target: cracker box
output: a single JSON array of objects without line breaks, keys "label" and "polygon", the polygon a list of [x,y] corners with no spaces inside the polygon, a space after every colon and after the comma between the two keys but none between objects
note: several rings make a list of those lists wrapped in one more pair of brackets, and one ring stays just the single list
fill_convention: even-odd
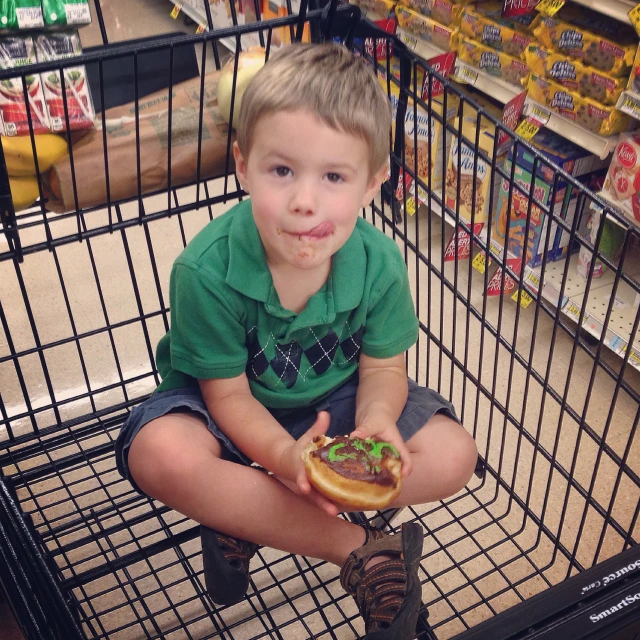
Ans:
[{"label": "cracker box", "polygon": [[625,131],[629,128],[631,121],[629,116],[612,107],[608,107],[588,98],[583,97],[560,84],[540,77],[532,73],[529,77],[527,86],[529,93],[529,97],[554,111],[563,117],[573,121],[578,125],[598,135],[609,136]]},{"label": "cracker box", "polygon": [[455,27],[448,27],[403,5],[396,6],[396,13],[398,24],[409,32],[426,41],[430,42],[438,48],[444,51],[456,50],[459,37],[459,30]]},{"label": "cracker box", "polygon": [[[491,164],[474,151],[476,149],[454,135],[451,141],[446,177],[446,206],[455,212],[458,196],[460,200],[458,211],[460,219],[470,225],[473,217],[474,224],[484,222],[488,219],[490,188],[493,179],[495,199],[499,188],[499,172],[491,172]],[[495,126],[485,118],[481,118],[478,146],[489,158],[493,157],[495,138]],[[462,125],[462,137],[475,145],[477,130],[477,119],[473,117],[464,117]],[[454,127],[458,130],[460,119],[456,119]]]},{"label": "cracker box", "polygon": [[463,38],[458,47],[458,54],[460,59],[483,71],[519,87],[525,82],[529,74],[529,70],[527,66],[522,60],[467,38]]},{"label": "cracker box", "polygon": [[[27,106],[25,102],[23,82],[21,77],[0,81],[0,133],[5,136],[29,135],[29,126]],[[0,42],[0,69],[16,68],[19,74],[19,67],[36,63],[37,61],[33,39],[29,36],[16,35],[2,38]],[[49,131],[49,119],[42,86],[42,79],[40,73],[26,76],[25,81],[27,89],[29,111],[31,118],[34,133],[43,133]]]},{"label": "cracker box", "polygon": [[[70,130],[92,128],[94,124],[95,112],[84,65],[64,68],[64,93],[60,71],[44,72],[42,78],[47,109],[52,131],[58,132],[67,130],[66,115],[68,115]],[[35,40],[37,58],[39,62],[45,62],[76,57],[83,52],[77,31],[67,31],[38,35]],[[65,102],[63,93],[66,94],[67,110],[65,114]]]},{"label": "cracker box", "polygon": [[[492,242],[504,248],[508,225],[509,233],[507,249],[513,258],[522,259],[522,265],[539,266],[542,261],[548,224],[551,223],[547,256],[551,260],[555,258],[554,249],[558,247],[557,234],[562,231],[554,220],[550,221],[545,211],[539,206],[532,203],[526,257],[524,253],[526,224],[530,200],[529,193],[546,208],[553,207],[554,217],[565,219],[575,213],[577,190],[560,179],[557,184],[555,201],[551,203],[554,181],[554,171],[544,163],[538,162],[535,178],[533,181],[534,155],[523,146],[519,146],[515,162],[514,181],[523,189],[524,193],[514,187],[511,191],[508,179],[501,180],[496,213],[492,227]],[[596,156],[551,132],[543,129],[531,142],[546,158],[574,177],[586,174],[601,166],[601,162]],[[504,171],[510,175],[513,159],[513,147],[504,163]],[[511,200],[511,209],[509,214],[509,200]]]},{"label": "cracker box", "polygon": [[485,4],[473,5],[465,9],[462,15],[460,28],[462,33],[471,39],[515,57],[522,57],[526,48],[535,40],[532,34],[526,31],[526,25],[518,21],[502,18],[502,3],[489,2]]},{"label": "cracker box", "polygon": [[585,8],[567,4],[554,17],[540,16],[533,31],[540,44],[547,49],[553,49],[581,61],[586,65],[602,71],[613,77],[625,77],[630,71],[638,44],[638,37],[634,29],[617,21]]},{"label": "cracker box", "polygon": [[538,76],[562,85],[584,97],[594,100],[604,106],[615,106],[626,84],[625,79],[615,78],[593,68],[585,66],[579,61],[557,52],[546,50],[537,45],[530,45],[525,52],[525,60],[531,71]]}]

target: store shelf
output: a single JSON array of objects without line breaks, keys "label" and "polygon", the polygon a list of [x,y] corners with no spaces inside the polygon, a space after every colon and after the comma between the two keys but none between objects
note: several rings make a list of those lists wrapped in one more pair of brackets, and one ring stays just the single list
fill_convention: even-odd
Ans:
[{"label": "store shelf", "polygon": [[636,119],[640,120],[640,96],[626,89],[621,95],[616,105],[616,108]]},{"label": "store shelf", "polygon": [[624,23],[631,24],[628,14],[629,11],[635,6],[636,2],[625,0],[571,0],[575,4],[589,8],[597,12],[615,19]]},{"label": "store shelf", "polygon": [[397,26],[396,34],[403,43],[412,51],[417,55],[426,60],[430,59],[445,52],[444,50],[437,47],[431,43],[416,36]]}]

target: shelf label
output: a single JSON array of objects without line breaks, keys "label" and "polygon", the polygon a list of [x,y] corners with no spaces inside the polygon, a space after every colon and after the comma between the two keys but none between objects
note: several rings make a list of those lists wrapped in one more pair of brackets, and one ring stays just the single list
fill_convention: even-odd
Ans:
[{"label": "shelf label", "polygon": [[[640,369],[640,354],[637,349],[631,347],[628,362],[634,366],[635,368]],[[620,355],[624,358],[628,349],[630,348],[628,344],[623,347]]]},{"label": "shelf label", "polygon": [[568,300],[564,308],[563,307],[563,312],[571,318],[577,323],[578,322],[581,310],[580,306],[570,300]]},{"label": "shelf label", "polygon": [[[535,300],[523,289],[521,293],[520,304],[523,309],[525,309]],[[511,298],[514,302],[518,302],[518,296],[520,295],[519,290],[516,290]]]},{"label": "shelf label", "polygon": [[486,270],[487,264],[485,253],[481,251],[475,257],[472,262],[473,268],[481,274],[484,274]]},{"label": "shelf label", "polygon": [[549,121],[551,117],[551,112],[543,107],[530,101],[526,101],[524,109],[524,112],[527,119],[541,127],[546,125]]},{"label": "shelf label", "polygon": [[541,127],[527,119],[521,122],[516,129],[515,133],[522,138],[529,141],[538,133]]},{"label": "shelf label", "polygon": [[454,71],[453,78],[459,82],[467,84],[473,85],[477,82],[479,74],[475,71],[469,68],[464,65],[457,65]]},{"label": "shelf label", "polygon": [[544,15],[549,17],[553,16],[564,6],[565,2],[564,0],[540,0],[535,9]]},{"label": "shelf label", "polygon": [[620,110],[636,119],[640,119],[640,99],[624,91],[618,104],[619,111]]},{"label": "shelf label", "polygon": [[524,282],[530,286],[534,291],[538,292],[540,283],[540,278],[537,273],[531,270],[527,269],[527,273],[525,275]]},{"label": "shelf label", "polygon": [[405,210],[408,214],[409,215],[413,216],[415,214],[416,210],[416,202],[414,198],[408,198],[406,202],[406,205]]},{"label": "shelf label", "polygon": [[628,13],[629,18],[637,33],[640,35],[640,4],[635,5]]},{"label": "shelf label", "polygon": [[182,9],[182,3],[177,3],[179,4],[175,4],[175,5],[170,13],[171,18],[176,19],[180,13]]},{"label": "shelf label", "polygon": [[415,51],[417,44],[417,39],[402,31],[399,32],[400,38],[404,43],[407,47],[413,51]]}]

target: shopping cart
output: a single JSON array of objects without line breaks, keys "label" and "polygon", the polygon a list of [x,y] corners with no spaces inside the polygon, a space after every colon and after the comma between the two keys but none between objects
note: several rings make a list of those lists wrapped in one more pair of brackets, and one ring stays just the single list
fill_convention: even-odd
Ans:
[{"label": "shopping cart", "polygon": [[[118,170],[107,152],[93,157],[103,164],[106,200],[91,205],[81,200],[83,174],[77,142],[69,146],[72,207],[54,214],[43,204],[15,213],[4,160],[0,180],[3,249],[0,258],[0,578],[28,638],[351,638],[364,630],[352,600],[340,590],[337,571],[325,563],[261,548],[253,564],[248,598],[233,607],[215,607],[205,591],[197,525],[159,503],[140,497],[115,471],[114,440],[131,408],[146,398],[158,382],[154,346],[169,327],[168,272],[175,257],[202,226],[244,195],[233,173],[230,130],[225,131],[222,171],[207,176],[202,150],[207,103],[192,109],[196,165],[188,178],[172,169],[180,138],[168,134],[160,148],[169,169],[163,187],[145,187],[142,108],[150,60],[167,60],[167,85],[172,88],[182,72],[175,61],[195,51],[202,71],[221,62],[216,42],[255,34],[270,52],[273,35],[279,28],[300,40],[307,24],[313,39],[337,38],[375,66],[396,106],[396,128],[390,139],[390,177],[363,216],[398,242],[407,263],[420,322],[420,339],[406,359],[410,376],[450,398],[481,451],[477,475],[462,493],[442,502],[394,512],[359,516],[391,529],[411,520],[424,526],[425,542],[420,572],[425,610],[416,633],[432,638],[636,638],[640,616],[640,552],[637,547],[640,486],[637,430],[640,400],[633,342],[640,319],[631,302],[622,312],[622,301],[640,291],[632,263],[638,232],[577,181],[548,162],[506,128],[478,102],[412,55],[397,39],[373,27],[354,6],[310,9],[303,1],[299,15],[192,36],[173,36],[101,47],[81,59],[93,76],[99,137],[108,146],[112,77],[131,75],[130,93],[136,102],[128,123],[135,142],[127,169],[135,185],[129,197],[115,197]],[[528,203],[524,236],[529,237],[533,212],[548,215],[542,267],[535,271],[515,267],[477,226],[475,204],[467,222],[460,214],[460,200],[448,205],[447,188],[462,194],[461,159],[453,179],[447,179],[447,139],[471,150],[471,201],[476,203],[481,166],[489,167],[488,229],[492,228],[500,182],[511,197],[520,193]],[[577,191],[573,221],[538,199],[534,186],[518,183],[496,154],[481,150],[480,135],[466,137],[449,111],[504,130],[513,151],[525,146],[550,177],[554,195],[564,181]],[[624,235],[624,257],[616,262],[603,247],[606,224],[601,224],[593,242],[580,232],[592,206],[601,206],[603,218],[617,221]],[[547,262],[552,230],[561,229],[591,256],[585,280],[576,275],[573,260]],[[443,175],[438,185],[432,171],[423,179],[417,127],[405,138],[404,120],[419,122],[419,109],[427,113],[427,156]],[[516,297],[484,295],[495,267],[503,290],[511,283]],[[601,264],[611,285],[608,297],[594,299]],[[631,346],[611,352],[611,334],[621,334],[623,322]],[[165,92],[167,131],[176,126],[172,91]],[[48,63],[22,69],[23,89],[26,75],[63,68],[64,64]],[[580,281],[580,305],[573,318],[561,309],[568,298],[575,302]],[[599,327],[590,326],[596,307],[603,319]],[[448,246],[450,222],[458,231]],[[411,216],[416,196],[424,204]],[[401,61],[394,69],[391,53]]]}]

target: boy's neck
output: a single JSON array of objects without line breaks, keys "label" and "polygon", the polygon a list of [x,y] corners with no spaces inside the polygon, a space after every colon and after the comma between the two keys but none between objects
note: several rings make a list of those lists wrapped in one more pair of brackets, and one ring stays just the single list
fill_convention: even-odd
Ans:
[{"label": "boy's neck", "polygon": [[282,307],[299,314],[306,306],[309,299],[323,287],[331,272],[332,260],[328,260],[326,263],[313,270],[298,269],[286,263],[279,265],[268,265],[271,273],[274,285],[279,297]]}]

